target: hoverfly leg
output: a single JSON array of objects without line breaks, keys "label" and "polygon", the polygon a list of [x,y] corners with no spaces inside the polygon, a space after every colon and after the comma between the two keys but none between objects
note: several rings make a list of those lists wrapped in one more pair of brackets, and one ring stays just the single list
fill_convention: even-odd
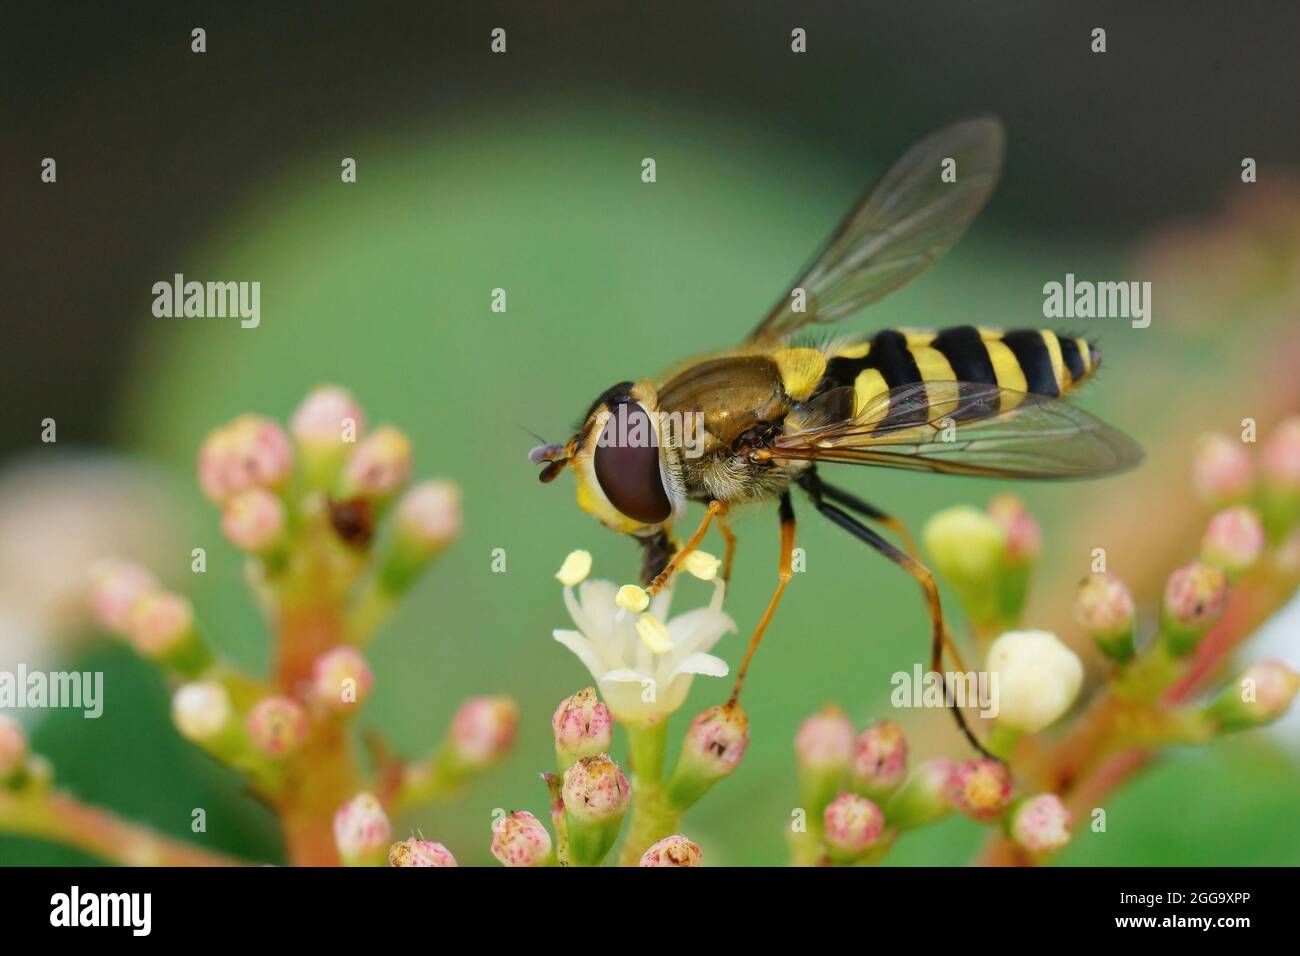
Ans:
[{"label": "hoverfly leg", "polygon": [[652,597],[668,582],[686,557],[698,548],[715,516],[725,515],[728,509],[724,502],[714,500],[710,502],[702,522],[686,543],[669,561],[666,567],[655,576],[645,588]]},{"label": "hoverfly leg", "polygon": [[[884,512],[851,493],[821,481],[814,472],[811,481],[804,484],[805,488],[816,488],[810,491],[815,500],[819,497],[833,502],[882,525],[896,533],[902,539],[908,555],[917,566],[924,567],[919,551],[911,534],[900,520]],[[943,644],[959,671],[968,670],[944,622],[942,638]]]},{"label": "hoverfly leg", "polygon": [[721,574],[724,585],[729,585],[737,539],[725,517],[719,517],[719,530],[725,542],[725,549]]},{"label": "hoverfly leg", "polygon": [[792,566],[795,535],[795,519],[791,500],[788,491],[782,494],[780,501],[780,538],[779,581],[766,609],[752,634],[743,659],[737,671],[737,676],[727,706],[734,706],[740,693],[752,658],[793,574]]},{"label": "hoverfly leg", "polygon": [[[800,482],[812,498],[818,511],[859,539],[907,571],[921,586],[932,620],[931,671],[943,675],[942,657],[945,646],[951,648],[943,616],[937,587],[932,573],[921,563],[889,542],[840,508],[823,499],[831,497],[826,487],[813,473],[810,480]],[[950,689],[944,676],[945,697],[959,729],[975,749],[987,757],[998,759],[981,744],[968,725],[962,711]]]}]

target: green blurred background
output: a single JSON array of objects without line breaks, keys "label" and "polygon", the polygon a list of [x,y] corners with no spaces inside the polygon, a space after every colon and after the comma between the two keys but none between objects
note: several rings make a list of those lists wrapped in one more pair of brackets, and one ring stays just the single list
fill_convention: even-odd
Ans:
[{"label": "green blurred background", "polygon": [[[1063,628],[1067,586],[1086,570],[1087,544],[1114,545],[1118,571],[1160,572],[1200,530],[1183,475],[1193,435],[1297,407],[1295,385],[1268,378],[1281,355],[1294,355],[1300,209],[1256,199],[1249,189],[1293,201],[1299,110],[1283,25],[1209,4],[1180,5],[1178,21],[1104,4],[899,5],[893,10],[732,4],[623,11],[583,3],[281,9],[77,11],[71,37],[46,10],[12,12],[4,66],[16,101],[7,239],[12,270],[3,434],[9,469],[57,467],[92,448],[147,465],[165,496],[143,501],[174,544],[158,573],[191,595],[208,631],[235,662],[265,668],[266,635],[242,584],[241,562],[192,482],[193,455],[208,429],[246,409],[283,419],[312,384],[335,381],[353,390],[374,423],[394,422],[414,438],[418,474],[457,479],[465,493],[466,534],[386,629],[372,653],[378,691],[360,718],[409,754],[435,746],[464,696],[501,691],[519,699],[523,720],[515,754],[456,806],[427,809],[398,824],[446,843],[464,863],[484,863],[493,808],[543,810],[551,709],[589,679],[577,660],[549,638],[567,620],[552,573],[572,547],[592,550],[596,576],[632,579],[636,552],[576,510],[570,476],[543,487],[525,461],[530,428],[558,441],[604,387],[742,337],[866,183],[912,140],[960,114],[992,109],[1010,129],[1005,184],[959,248],[923,279],[850,323],[851,329],[954,324],[1041,325],[1042,284],[1064,276],[1156,281],[1154,324],[1139,332],[1120,319],[1074,323],[1101,343],[1107,366],[1083,402],[1149,447],[1145,471],[1094,485],[1019,488],[1046,528],[1045,558],[1030,623]],[[798,534],[808,557],[757,660],[747,693],[754,738],[740,773],[689,814],[687,829],[713,863],[779,864],[793,798],[791,739],[801,718],[833,701],[861,723],[888,710],[889,676],[921,659],[927,618],[910,581],[805,510]],[[34,743],[78,795],[185,837],[194,806],[208,809],[207,844],[254,859],[281,859],[272,819],[171,729],[163,684],[125,651],[93,640],[57,645],[67,666],[105,670],[109,705],[94,724],[54,711],[34,728]],[[1112,801],[1107,833],[1081,832],[1062,860],[1077,864],[1300,864],[1296,753],[1275,733],[1172,757]],[[261,281],[262,326],[243,331],[234,320],[153,319],[150,287],[178,272],[194,278]],[[918,526],[938,506],[987,500],[993,483],[851,471],[840,481]],[[738,525],[741,547],[728,608],[746,633],[775,583],[775,517],[759,513]],[[955,819],[901,842],[890,862],[955,864],[970,860],[983,830]],[[84,862],[60,848],[0,836],[0,863]],[[1159,526],[1166,540],[1139,548],[1120,528],[1172,501],[1182,512]],[[907,717],[921,752],[962,751],[941,719]],[[699,678],[681,718],[721,699],[723,682]],[[1262,183],[1243,187],[1237,174],[1242,155],[1259,159]],[[35,181],[43,155],[60,159],[57,188]],[[1088,52],[1091,26],[1107,26],[1111,53]],[[487,54],[491,27],[509,30],[509,54]],[[44,416],[58,419],[58,448],[36,442]],[[808,55],[789,54],[791,27],[809,30]],[[208,29],[208,54],[189,53],[190,27]],[[208,573],[189,573],[190,548],[208,549]],[[358,182],[339,183],[342,157],[357,158]],[[716,651],[735,663],[744,638],[732,635]],[[508,573],[490,573],[492,549],[507,549]],[[658,183],[639,181],[644,156],[656,158]],[[508,290],[506,314],[488,308],[495,287]]]}]

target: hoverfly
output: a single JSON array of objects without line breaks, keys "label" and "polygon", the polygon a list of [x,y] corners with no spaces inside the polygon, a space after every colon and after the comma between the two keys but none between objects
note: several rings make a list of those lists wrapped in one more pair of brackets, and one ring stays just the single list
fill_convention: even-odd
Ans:
[{"label": "hoverfly", "polygon": [[[1142,452],[1131,439],[1061,399],[1087,381],[1101,363],[1093,343],[1047,330],[997,331],[965,325],[928,333],[888,329],[869,336],[817,341],[796,335],[810,326],[838,321],[907,283],[956,242],[992,193],[1001,168],[1005,133],[997,118],[977,117],[939,130],[909,149],[851,209],[797,280],[739,346],[682,363],[661,377],[620,382],[596,399],[568,443],[534,448],[531,461],[546,464],[539,478],[551,482],[567,464],[576,473],[578,505],[615,531],[633,536],[643,547],[642,582],[652,593],[663,586],[716,520],[725,539],[724,580],[729,576],[736,541],[726,520],[737,507],[770,500],[779,502],[780,550],[778,585],[750,640],[730,698],[735,702],[755,651],[790,579],[795,526],[791,488],[798,485],[818,512],[907,571],[922,587],[931,620],[931,669],[941,673],[944,649],[959,660],[947,632],[935,583],[902,523],[861,498],[822,479],[820,463],[874,465],[951,474],[1040,479],[1083,478],[1117,472],[1139,463]],[[672,532],[691,500],[707,506],[702,523],[680,547]],[[877,523],[901,536],[900,549],[861,520]],[[983,751],[953,702],[957,724],[974,746]],[[955,181],[941,175],[949,160],[955,160]],[[693,436],[684,423],[700,423]]]}]

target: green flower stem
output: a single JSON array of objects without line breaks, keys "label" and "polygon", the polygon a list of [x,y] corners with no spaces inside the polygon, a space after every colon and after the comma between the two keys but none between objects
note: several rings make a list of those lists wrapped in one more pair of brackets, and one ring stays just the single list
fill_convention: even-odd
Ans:
[{"label": "green flower stem", "polygon": [[472,769],[464,766],[456,759],[450,747],[443,746],[434,756],[409,764],[403,768],[401,781],[394,799],[394,807],[398,812],[420,804],[445,801],[458,794],[474,776]]},{"label": "green flower stem", "polygon": [[646,849],[658,840],[675,832],[680,822],[682,811],[669,800],[662,780],[665,760],[668,720],[661,720],[655,724],[645,725],[628,724],[629,756],[633,777],[631,819],[627,835],[617,863],[621,866],[636,866]]},{"label": "green flower stem", "polygon": [[400,595],[389,590],[378,577],[374,577],[366,582],[357,600],[347,611],[344,632],[347,642],[362,647],[369,643],[379,628],[386,622],[396,609],[400,600]]},{"label": "green flower stem", "polygon": [[642,856],[649,847],[659,840],[680,830],[682,810],[668,799],[665,789],[659,780],[647,785],[638,777],[633,786],[632,816],[627,835],[618,859],[618,866],[637,866]]}]

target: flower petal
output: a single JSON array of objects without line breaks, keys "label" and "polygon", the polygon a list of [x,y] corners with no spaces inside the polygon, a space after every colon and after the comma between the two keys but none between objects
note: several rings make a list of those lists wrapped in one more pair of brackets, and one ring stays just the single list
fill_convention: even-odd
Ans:
[{"label": "flower petal", "polygon": [[590,641],[577,631],[554,629],[553,634],[554,639],[573,652],[588,669],[595,680],[600,681],[605,672],[605,668],[597,652]]},{"label": "flower petal", "polygon": [[668,676],[669,682],[683,674],[703,675],[717,677],[725,677],[729,672],[729,667],[727,663],[714,655],[703,653],[693,653],[681,660]]},{"label": "flower petal", "polygon": [[678,653],[685,656],[700,651],[709,651],[723,635],[736,630],[735,622],[727,615],[705,607],[688,612],[669,621],[668,627],[672,637],[674,646]]}]

